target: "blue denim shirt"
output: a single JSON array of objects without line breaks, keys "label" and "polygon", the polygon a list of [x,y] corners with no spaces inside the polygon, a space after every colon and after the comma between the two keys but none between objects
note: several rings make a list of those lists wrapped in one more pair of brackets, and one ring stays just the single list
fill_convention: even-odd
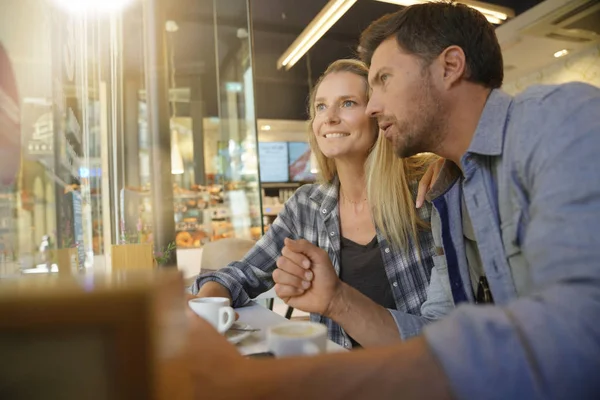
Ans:
[{"label": "blue denim shirt", "polygon": [[[600,398],[600,198],[600,89],[585,84],[574,83],[565,85],[532,87],[514,98],[497,89],[490,94],[468,151],[461,159],[462,174],[447,163],[431,194],[441,223],[440,232],[436,232],[447,261],[447,282],[458,308],[449,316],[425,328],[426,339],[444,369],[456,398],[472,399]],[[496,305],[475,305],[464,250],[461,219],[461,197],[467,205],[485,271]]]}]

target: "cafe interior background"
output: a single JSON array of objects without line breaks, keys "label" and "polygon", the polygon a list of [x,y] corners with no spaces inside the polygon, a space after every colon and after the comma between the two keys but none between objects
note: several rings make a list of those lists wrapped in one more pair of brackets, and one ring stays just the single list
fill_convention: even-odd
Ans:
[{"label": "cafe interior background", "polygon": [[[257,240],[268,228],[285,201],[301,184],[314,182],[319,172],[307,144],[306,99],[311,86],[332,60],[354,56],[360,31],[375,19],[413,1],[337,0],[326,1],[268,0],[0,0],[0,279],[15,279],[27,274],[107,272],[129,267],[179,266],[188,280],[199,273],[203,246],[227,238]],[[505,90],[514,95],[533,84],[584,81],[600,87],[600,2],[591,0],[499,1],[467,2],[482,9],[496,26],[505,61]]]}]

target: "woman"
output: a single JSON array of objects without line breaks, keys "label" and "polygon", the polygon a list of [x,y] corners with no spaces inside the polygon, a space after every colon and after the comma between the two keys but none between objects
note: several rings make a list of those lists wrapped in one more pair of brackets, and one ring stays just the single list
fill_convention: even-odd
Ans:
[{"label": "woman", "polygon": [[[192,288],[192,293],[202,297],[221,296],[232,298],[234,307],[241,306],[273,286],[272,275],[286,238],[298,239],[303,238],[327,251],[335,269],[341,280],[354,287],[382,307],[420,316],[421,307],[427,298],[433,251],[432,239],[425,222],[429,220],[429,207],[422,207],[418,214],[414,206],[418,180],[427,164],[427,158],[419,157],[403,160],[398,159],[384,137],[379,138],[377,123],[364,114],[368,99],[367,67],[357,60],[339,60],[331,64],[317,83],[310,96],[309,109],[311,120],[309,142],[319,164],[322,183],[301,186],[287,202],[270,229],[242,259],[216,272],[199,276]],[[357,345],[334,321],[319,315],[311,315],[311,319],[328,325],[330,339],[347,348]],[[444,304],[431,314],[431,318],[450,310],[451,304],[435,300],[435,305]],[[369,204],[367,200],[367,180],[369,184],[369,197],[374,200]],[[304,283],[306,288],[310,287],[310,272]]]}]

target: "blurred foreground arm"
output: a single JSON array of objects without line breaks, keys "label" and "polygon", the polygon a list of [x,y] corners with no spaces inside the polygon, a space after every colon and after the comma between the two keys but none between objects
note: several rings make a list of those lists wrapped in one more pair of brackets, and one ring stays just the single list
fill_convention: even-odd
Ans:
[{"label": "blurred foreground arm", "polygon": [[241,398],[249,400],[260,399],[299,399],[322,398],[330,400],[342,399],[346,400],[371,398],[378,399],[451,399],[446,379],[423,338],[417,338],[392,347],[311,357],[293,358],[277,360],[253,360],[244,358],[238,354],[236,349],[231,345],[208,324],[194,315],[190,315],[191,327],[189,361],[195,389],[195,398],[216,400]]}]

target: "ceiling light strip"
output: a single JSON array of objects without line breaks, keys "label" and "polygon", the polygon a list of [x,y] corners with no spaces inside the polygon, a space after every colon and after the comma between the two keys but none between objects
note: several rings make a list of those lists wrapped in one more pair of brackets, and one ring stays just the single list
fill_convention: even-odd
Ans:
[{"label": "ceiling light strip", "polygon": [[278,68],[286,67],[286,70],[290,68],[318,41],[347,11],[357,0],[331,0],[318,14],[279,59],[277,63]]},{"label": "ceiling light strip", "polygon": [[494,16],[489,15],[485,14],[483,14],[487,20],[489,22],[493,24],[499,25],[500,24],[504,21]]},{"label": "ceiling light strip", "polygon": [[[478,1],[470,0],[458,1],[482,13],[490,23],[499,24],[506,20],[510,17],[514,17],[514,11],[509,8],[497,6]],[[433,0],[376,0],[378,1],[393,4],[404,6],[409,6],[417,4],[429,2]]]},{"label": "ceiling light strip", "polygon": [[326,23],[322,25],[320,29],[316,33],[298,52],[290,61],[286,66],[287,69],[294,65],[319,39],[336,23],[357,0],[352,0],[350,1],[346,1]]}]

